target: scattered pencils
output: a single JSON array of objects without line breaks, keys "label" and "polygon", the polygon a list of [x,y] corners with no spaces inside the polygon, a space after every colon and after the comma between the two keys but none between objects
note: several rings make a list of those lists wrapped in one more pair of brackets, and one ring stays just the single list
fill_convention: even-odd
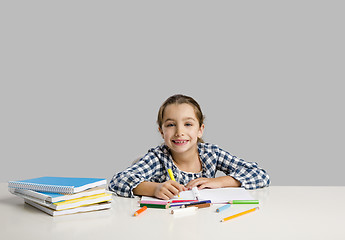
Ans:
[{"label": "scattered pencils", "polygon": [[196,206],[201,204],[210,203],[211,205],[211,200],[204,200],[202,201],[198,201],[184,204],[181,206],[182,208],[185,207]]},{"label": "scattered pencils", "polygon": [[237,217],[244,215],[248,213],[253,212],[259,209],[259,207],[257,207],[237,214],[227,217],[221,220],[221,222],[224,222]]}]

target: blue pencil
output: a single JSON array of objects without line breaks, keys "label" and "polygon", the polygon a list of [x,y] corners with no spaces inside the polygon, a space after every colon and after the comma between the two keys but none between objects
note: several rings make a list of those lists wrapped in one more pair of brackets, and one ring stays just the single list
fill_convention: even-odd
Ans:
[{"label": "blue pencil", "polygon": [[231,205],[232,204],[227,204],[217,209],[216,212],[218,212],[218,213],[229,208]]}]

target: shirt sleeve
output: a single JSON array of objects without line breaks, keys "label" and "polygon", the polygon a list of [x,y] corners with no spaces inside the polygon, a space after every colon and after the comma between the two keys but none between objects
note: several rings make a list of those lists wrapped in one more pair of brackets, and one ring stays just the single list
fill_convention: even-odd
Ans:
[{"label": "shirt sleeve", "polygon": [[143,181],[150,181],[155,175],[159,174],[161,167],[158,157],[153,153],[151,152],[147,154],[136,163],[131,166],[125,170],[114,175],[110,182],[108,186],[109,190],[115,193],[120,196],[127,197],[134,197],[133,190],[135,188]]},{"label": "shirt sleeve", "polygon": [[265,170],[259,167],[256,162],[247,162],[234,156],[227,152],[219,148],[219,155],[217,163],[217,169],[223,172],[227,175],[233,177],[241,183],[241,187],[248,189],[253,189],[265,187],[269,185],[270,181],[269,177]]}]

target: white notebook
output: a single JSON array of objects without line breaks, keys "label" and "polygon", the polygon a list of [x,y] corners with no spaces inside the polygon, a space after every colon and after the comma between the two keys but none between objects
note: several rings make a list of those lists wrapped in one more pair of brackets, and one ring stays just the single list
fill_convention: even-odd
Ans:
[{"label": "white notebook", "polygon": [[[199,196],[200,194],[199,200],[211,200],[211,202],[217,204],[221,204],[226,203],[231,200],[254,200],[254,199],[249,192],[245,189],[243,188],[232,187],[228,188],[207,189],[203,189],[199,190]],[[173,199],[190,200],[195,200],[196,198],[191,189],[190,191],[184,191],[179,193],[180,197],[175,196]],[[142,196],[141,200],[144,201],[155,201],[159,200],[159,199],[152,197]],[[165,200],[160,200],[163,201]]]},{"label": "white notebook", "polygon": [[88,212],[106,209],[110,209],[111,207],[111,202],[106,202],[100,203],[74,208],[62,210],[57,211],[41,205],[32,201],[25,199],[25,203],[26,203],[48,214],[52,216],[57,216],[70,214],[79,213]]}]

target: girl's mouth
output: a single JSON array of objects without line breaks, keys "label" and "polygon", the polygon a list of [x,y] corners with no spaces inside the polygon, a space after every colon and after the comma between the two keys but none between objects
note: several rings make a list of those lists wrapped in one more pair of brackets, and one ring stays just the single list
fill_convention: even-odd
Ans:
[{"label": "girl's mouth", "polygon": [[187,140],[172,140],[172,142],[176,145],[183,145],[187,143],[189,141]]}]

